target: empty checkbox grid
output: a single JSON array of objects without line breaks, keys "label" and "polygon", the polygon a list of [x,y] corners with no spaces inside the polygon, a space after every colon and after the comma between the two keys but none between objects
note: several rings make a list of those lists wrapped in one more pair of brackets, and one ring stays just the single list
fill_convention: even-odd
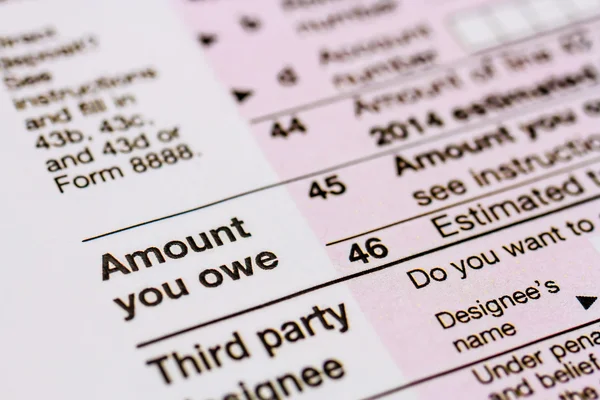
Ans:
[{"label": "empty checkbox grid", "polygon": [[504,0],[478,8],[459,12],[451,18],[452,30],[466,49],[470,51],[477,51],[530,36],[536,33],[547,31],[553,29],[600,14],[600,0]]}]

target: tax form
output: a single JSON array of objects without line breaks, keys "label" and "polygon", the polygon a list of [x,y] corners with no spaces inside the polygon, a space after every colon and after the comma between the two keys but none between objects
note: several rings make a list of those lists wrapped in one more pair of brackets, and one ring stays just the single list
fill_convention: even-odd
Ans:
[{"label": "tax form", "polygon": [[0,101],[3,277],[2,281],[0,399],[166,399],[189,400],[380,399],[599,399],[600,391],[600,0],[102,0],[0,0]]}]

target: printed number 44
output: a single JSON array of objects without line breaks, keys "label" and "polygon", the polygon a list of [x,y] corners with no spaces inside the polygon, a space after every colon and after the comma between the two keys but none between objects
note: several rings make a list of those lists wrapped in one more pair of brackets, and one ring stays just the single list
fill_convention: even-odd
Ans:
[{"label": "printed number 44", "polygon": [[290,134],[295,133],[299,133],[306,134],[307,128],[305,124],[297,117],[293,117],[290,122],[290,123],[286,129],[279,121],[274,123],[271,129],[271,136],[274,138],[287,138]]}]

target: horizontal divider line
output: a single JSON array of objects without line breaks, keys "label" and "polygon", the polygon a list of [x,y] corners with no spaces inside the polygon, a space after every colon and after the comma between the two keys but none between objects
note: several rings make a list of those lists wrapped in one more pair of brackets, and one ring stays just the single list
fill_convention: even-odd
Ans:
[{"label": "horizontal divider line", "polygon": [[337,244],[369,234],[396,226],[452,208],[489,197],[537,182],[596,163],[600,161],[600,156],[592,159],[544,174],[534,178],[487,193],[445,206],[416,215],[376,228],[327,243],[326,246],[329,246]]},{"label": "horizontal divider line", "polygon": [[509,354],[554,338],[576,331],[595,324],[600,323],[600,319],[596,319],[546,336],[492,355],[466,364],[428,376],[402,385],[363,399],[361,400],[377,400],[424,383],[449,375],[474,366],[481,363]]},{"label": "horizontal divider line", "polygon": [[445,133],[436,135],[422,140],[391,148],[390,149],[352,160],[319,170],[243,192],[196,207],[132,225],[83,239],[82,243],[89,242],[143,226],[180,216],[194,212],[233,200],[264,191],[293,183],[324,174],[367,162],[405,150],[442,140],[453,136],[467,133],[481,129],[493,124],[504,122],[508,119],[549,107],[559,101],[565,101],[565,97],[571,100],[587,95],[593,88],[600,86],[600,81],[599,83],[545,99],[536,102],[530,106],[504,113],[492,118],[485,118],[481,121],[470,126],[460,127],[450,130]]},{"label": "horizontal divider line", "polygon": [[[255,125],[264,122],[270,121],[286,115],[291,115],[301,112],[325,106],[352,98],[358,95],[394,86],[408,83],[432,75],[457,68],[487,54],[493,53],[511,46],[519,45],[530,41],[534,41],[547,36],[551,36],[559,32],[575,28],[583,25],[590,24],[600,20],[600,14],[592,17],[572,22],[569,24],[550,30],[539,32],[525,38],[505,43],[441,64],[433,65],[423,68],[402,73],[392,78],[373,83],[351,91],[323,98],[285,109],[255,117],[250,118],[250,124]],[[420,72],[421,74],[415,75]]]},{"label": "horizontal divider line", "polygon": [[464,243],[510,228],[560,212],[581,205],[600,199],[600,194],[563,206],[559,208],[518,221],[453,242],[449,243],[418,253],[369,269],[319,284],[264,303],[248,308],[211,320],[141,342],[136,345],[137,348],[143,348],[208,326],[272,306],[297,297],[344,282],[377,272],[439,251]]}]

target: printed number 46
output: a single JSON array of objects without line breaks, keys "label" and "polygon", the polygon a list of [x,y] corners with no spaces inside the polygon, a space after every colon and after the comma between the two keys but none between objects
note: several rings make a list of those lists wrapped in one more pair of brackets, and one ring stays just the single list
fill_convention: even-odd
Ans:
[{"label": "printed number 46", "polygon": [[350,249],[349,261],[354,262],[361,260],[364,263],[368,263],[371,256],[378,259],[385,258],[388,254],[388,250],[379,238],[371,238],[367,239],[364,246],[365,250],[362,249],[360,243],[353,243]]},{"label": "printed number 46", "polygon": [[337,196],[343,194],[346,190],[346,186],[340,181],[338,179],[337,175],[331,175],[333,176],[325,177],[324,184],[317,181],[313,181],[310,188],[309,195],[310,198],[321,197],[326,200],[329,194]]}]

